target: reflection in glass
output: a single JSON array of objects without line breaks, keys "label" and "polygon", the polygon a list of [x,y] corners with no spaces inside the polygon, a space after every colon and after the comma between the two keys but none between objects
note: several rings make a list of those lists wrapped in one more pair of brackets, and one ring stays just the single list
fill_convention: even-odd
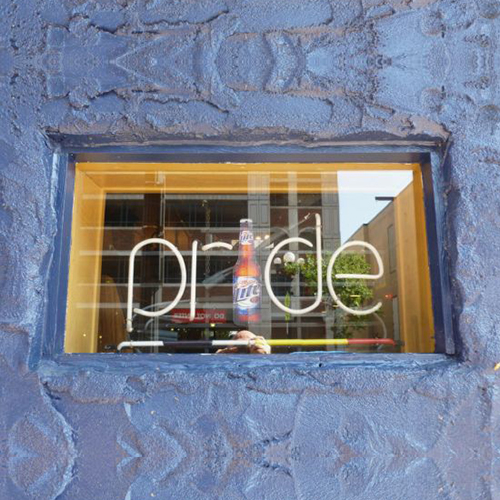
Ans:
[{"label": "reflection in glass", "polygon": [[[125,330],[128,266],[128,257],[133,247],[148,238],[165,238],[179,249],[190,274],[193,242],[198,241],[200,246],[216,242],[229,243],[234,249],[199,250],[196,265],[196,313],[193,321],[189,321],[189,285],[178,305],[166,315],[154,319],[135,314],[132,340],[184,341],[229,338],[233,332],[245,327],[268,339],[390,338],[396,340],[396,346],[351,346],[274,347],[273,354],[312,350],[345,350],[383,352],[433,352],[433,325],[421,175],[419,165],[291,164],[181,164],[116,164],[82,164],[77,166],[68,300],[66,352],[103,352],[129,338]],[[235,323],[233,303],[233,272],[240,253],[240,220],[252,219],[255,258],[262,271],[273,248],[287,238],[301,237],[312,243],[313,248],[294,242],[279,252],[272,265],[270,278],[274,294],[287,308],[302,309],[313,303],[318,292],[315,229],[316,214],[320,216],[323,266],[322,302],[318,308],[303,316],[286,313],[274,305],[262,286],[259,321],[244,325]],[[163,245],[151,244],[140,251],[135,263],[133,297],[134,307],[151,311],[163,308],[175,298],[179,287],[180,269],[176,257]],[[368,242],[376,248],[383,262],[384,274],[379,280],[333,278],[336,294],[345,306],[361,310],[381,301],[382,306],[376,313],[364,316],[348,314],[333,300],[326,287],[326,267],[332,255],[341,245],[354,241]],[[377,274],[377,265],[373,254],[361,247],[354,247],[340,254],[335,263],[334,274]],[[201,352],[196,350],[154,347],[142,351]]]}]

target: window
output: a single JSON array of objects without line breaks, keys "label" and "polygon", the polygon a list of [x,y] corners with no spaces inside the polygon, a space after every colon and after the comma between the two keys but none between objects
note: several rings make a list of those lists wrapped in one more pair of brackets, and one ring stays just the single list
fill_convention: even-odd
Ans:
[{"label": "window", "polygon": [[124,342],[144,342],[133,347],[141,352],[214,353],[218,343],[232,344],[235,332],[246,329],[268,340],[274,354],[291,354],[310,351],[396,352],[434,352],[434,328],[421,165],[414,163],[113,163],[82,162],[76,164],[65,344],[65,352],[111,352]]}]

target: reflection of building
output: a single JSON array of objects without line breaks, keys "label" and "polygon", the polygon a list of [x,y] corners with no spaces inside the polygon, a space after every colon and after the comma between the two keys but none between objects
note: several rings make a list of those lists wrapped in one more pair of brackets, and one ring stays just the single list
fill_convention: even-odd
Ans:
[{"label": "reflection of building", "polygon": [[[189,307],[189,295],[185,293],[173,312],[158,318],[134,315],[134,340],[162,340],[178,335],[181,340],[196,340],[211,335],[227,334],[240,326],[233,323],[232,283],[233,267],[238,256],[238,241],[241,219],[249,217],[253,220],[257,258],[262,270],[273,246],[288,237],[301,237],[315,244],[315,214],[321,214],[324,247],[332,252],[340,244],[337,174],[328,167],[314,173],[299,163],[292,172],[289,165],[251,166],[236,168],[230,164],[213,167],[192,165],[195,174],[188,176],[189,166],[183,165],[177,170],[172,168],[161,173],[144,165],[136,171],[109,172],[104,168],[86,166],[87,172],[78,171],[76,189],[87,194],[76,198],[73,231],[73,257],[69,289],[69,320],[66,347],[69,352],[101,352],[107,344],[115,345],[126,338],[124,323],[128,281],[128,261],[131,249],[138,243],[148,238],[161,237],[176,246],[191,273],[192,245],[195,240],[201,245],[217,242],[231,243],[234,249],[214,249],[197,255],[196,311],[198,317],[207,321],[181,321]],[[137,256],[134,272],[133,306],[152,311],[173,301],[179,289],[182,275],[177,259],[163,246],[151,244]],[[250,326],[254,332],[270,337],[288,336],[301,338],[325,336],[325,316],[319,308],[305,318],[297,317],[288,322],[283,312],[271,304],[269,296],[263,292],[261,321]],[[312,294],[301,289],[301,283],[279,275],[279,270],[273,265],[273,285],[280,301],[284,302],[288,293],[293,308],[304,308],[314,300]],[[288,249],[298,255],[306,251],[306,246],[294,243]],[[214,314],[208,322],[206,311]]]},{"label": "reflection of building", "polygon": [[[432,352],[434,348],[432,339],[433,323],[426,241],[425,223],[423,215],[423,199],[421,188],[416,178],[368,223],[364,224],[350,237],[349,241],[360,240],[371,243],[380,253],[384,267],[383,277],[370,283],[374,293],[373,303],[382,302],[379,317],[370,326],[370,336],[385,336],[382,321],[387,332],[387,336],[403,342],[402,351],[409,352]],[[377,264],[369,252],[367,257],[374,270]]]},{"label": "reflection of building", "polygon": [[[315,214],[321,215],[323,250],[333,252],[340,244],[340,223],[337,172],[324,171],[320,174],[288,174],[286,187],[281,194],[271,194],[270,199],[270,208],[272,232],[280,227],[284,229],[283,239],[290,237],[302,237],[313,244],[313,249],[309,249],[302,244],[292,243],[287,249],[291,251],[298,257],[304,258],[311,253],[315,253],[316,243]],[[299,315],[287,316],[275,306],[271,306],[269,298],[266,293],[264,300],[271,309],[272,334],[273,338],[332,338],[333,334],[332,328],[331,315],[325,315],[321,306],[304,316]],[[290,308],[299,309],[309,306],[316,298],[298,278],[285,277],[275,265],[272,271],[272,283],[280,283],[274,287],[279,300],[283,303],[287,300],[286,293],[290,293]],[[274,349],[275,352],[288,352],[287,349]],[[279,185],[275,182],[274,191],[280,191]],[[268,254],[263,254],[262,267]]]},{"label": "reflection of building", "polygon": [[[232,322],[232,269],[237,258],[240,219],[250,217],[254,223],[257,259],[262,270],[273,246],[287,238],[300,237],[312,242],[312,249],[295,242],[286,248],[298,258],[315,254],[315,214],[321,215],[324,256],[340,246],[338,172],[330,166],[316,165],[313,171],[301,164],[271,165],[201,165],[195,164],[169,168],[159,174],[153,166],[110,174],[104,166],[83,166],[77,177],[76,190],[87,193],[86,197],[78,195],[75,204],[72,247],[72,266],[70,271],[68,313],[73,319],[68,322],[67,349],[74,352],[102,350],[106,344],[114,344],[124,335],[123,320],[127,287],[128,259],[132,246],[145,239],[161,235],[177,247],[190,271],[192,243],[232,242],[233,250],[215,249],[197,256],[196,307],[200,317],[207,318],[206,311],[213,313],[209,322],[183,322],[179,320],[190,305],[187,293],[170,315],[153,319],[140,316],[134,318],[136,340],[154,340],[179,335],[181,339],[193,340],[226,333],[238,327]],[[381,252],[385,269],[384,278],[367,284],[374,287],[375,300],[384,303],[378,317],[363,318],[364,326],[356,323],[356,336],[371,337],[389,336],[403,341],[405,351],[432,352],[432,320],[427,266],[422,188],[417,175],[412,182],[372,220],[357,230],[351,238],[370,242]],[[326,292],[322,305],[304,315],[286,315],[263,292],[261,320],[250,327],[254,332],[272,338],[329,338],[347,335],[353,327],[350,317],[337,313]],[[151,308],[172,302],[177,294],[181,278],[179,265],[170,250],[153,245],[141,252],[135,269],[133,295],[134,307]],[[273,264],[271,280],[278,300],[296,310],[314,304],[315,290],[304,276],[284,276],[282,267]]]}]

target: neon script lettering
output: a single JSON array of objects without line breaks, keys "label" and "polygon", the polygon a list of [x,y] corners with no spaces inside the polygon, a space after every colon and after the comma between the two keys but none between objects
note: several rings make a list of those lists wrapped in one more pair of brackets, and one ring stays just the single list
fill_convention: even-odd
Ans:
[{"label": "neon script lettering", "polygon": [[[187,286],[187,273],[184,259],[176,246],[166,240],[158,238],[152,238],[143,241],[136,245],[131,252],[129,259],[127,315],[127,331],[132,332],[132,317],[133,313],[149,317],[156,317],[164,315],[175,307],[181,299]],[[134,265],[136,255],[141,248],[152,243],[164,245],[172,251],[178,260],[181,272],[181,280],[179,290],[175,298],[169,305],[162,309],[154,312],[133,307]],[[280,309],[289,314],[296,315],[303,315],[317,308],[322,301],[322,272],[321,217],[316,213],[316,253],[318,274],[317,275],[318,292],[314,303],[306,308],[300,309],[290,308],[279,302],[272,289],[270,278],[272,264],[276,255],[283,247],[292,243],[300,243],[310,247],[314,247],[311,242],[302,238],[289,238],[279,243],[271,252],[266,261],[264,273],[264,283],[268,294],[274,304]],[[353,309],[345,305],[335,293],[332,273],[335,262],[339,255],[347,249],[353,247],[363,247],[374,255],[378,268],[378,274],[335,274],[335,279],[354,279],[375,280],[381,278],[385,272],[380,254],[374,246],[364,241],[350,241],[339,247],[330,258],[327,268],[327,288],[333,300],[341,309],[350,314],[360,316],[371,314],[377,311],[382,305],[381,301],[371,307],[364,309]],[[194,241],[192,245],[192,259],[190,287],[190,308],[189,321],[194,321],[196,312],[196,289],[198,242]],[[236,302],[250,301],[260,293],[260,283],[247,283],[248,278],[243,285],[238,283],[237,292],[233,298]],[[232,250],[234,246],[223,242],[216,242],[200,247],[203,252],[216,248]]]}]

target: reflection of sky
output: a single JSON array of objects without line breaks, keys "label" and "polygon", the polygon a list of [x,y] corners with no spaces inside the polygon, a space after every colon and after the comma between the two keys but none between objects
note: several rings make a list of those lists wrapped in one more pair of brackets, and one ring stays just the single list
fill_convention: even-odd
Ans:
[{"label": "reflection of sky", "polygon": [[341,243],[345,243],[349,238],[361,225],[370,221],[388,205],[391,201],[376,201],[375,196],[397,196],[403,189],[409,185],[413,178],[413,171],[401,171],[338,171],[339,208],[340,212],[340,223]]}]

